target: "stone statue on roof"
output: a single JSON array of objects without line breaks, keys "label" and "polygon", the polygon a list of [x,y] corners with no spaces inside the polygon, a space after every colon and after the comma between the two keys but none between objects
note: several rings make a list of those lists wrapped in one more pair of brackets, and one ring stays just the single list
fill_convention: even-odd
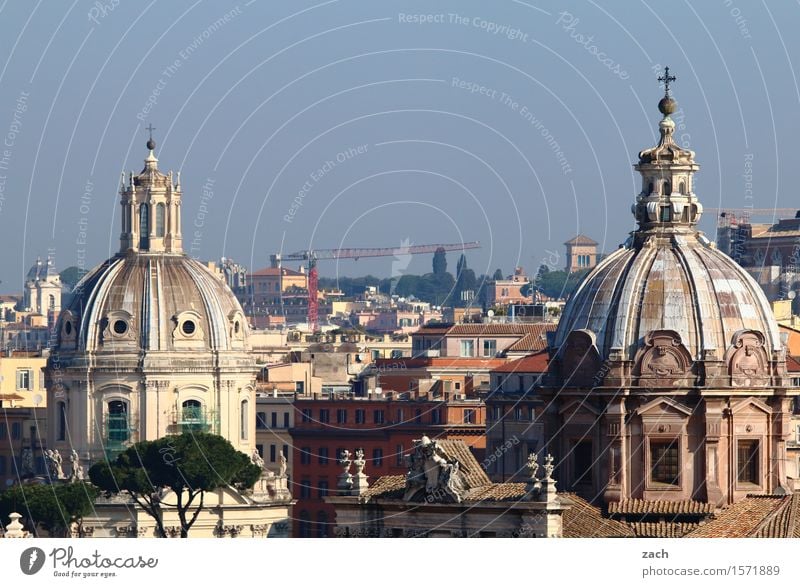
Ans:
[{"label": "stone statue on roof", "polygon": [[407,459],[409,470],[406,476],[406,490],[403,498],[408,501],[423,499],[430,502],[454,502],[458,503],[462,501],[466,488],[459,462],[455,459],[450,458],[436,440],[432,440],[427,435],[413,442],[413,450]]},{"label": "stone statue on roof", "polygon": [[287,460],[282,450],[279,453],[279,477],[285,477],[287,470]]},{"label": "stone statue on roof", "polygon": [[71,468],[70,481],[75,482],[83,480],[85,476],[83,467],[81,466],[79,456],[76,450],[72,449],[70,456],[70,460]]},{"label": "stone statue on roof", "polygon": [[264,461],[259,452],[257,448],[252,451],[253,452],[251,456],[251,462],[256,465],[263,470],[264,466]]}]

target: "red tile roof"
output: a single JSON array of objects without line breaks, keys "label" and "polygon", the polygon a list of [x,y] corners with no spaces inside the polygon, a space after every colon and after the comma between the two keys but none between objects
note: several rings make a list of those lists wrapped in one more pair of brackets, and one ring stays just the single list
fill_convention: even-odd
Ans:
[{"label": "red tile roof", "polygon": [[580,234],[575,237],[569,240],[564,243],[566,245],[584,245],[591,246],[598,245],[598,243],[592,239],[584,235]]},{"label": "red tile roof", "polygon": [[680,538],[699,527],[700,523],[672,522],[659,521],[661,522],[640,522],[628,523],[628,525],[633,531],[636,537],[647,538]]},{"label": "red tile roof", "polygon": [[539,332],[532,332],[523,336],[523,337],[508,347],[507,352],[533,352],[542,350],[547,347],[547,332],[556,330],[558,324],[548,323],[543,323],[535,325],[540,327]]},{"label": "red tile roof", "polygon": [[507,373],[543,373],[547,371],[549,358],[547,351],[540,351],[540,352],[509,362],[492,370],[492,372]]},{"label": "red tile roof", "polygon": [[798,525],[798,510],[800,506],[800,494],[792,495],[749,495],[745,499],[726,508],[709,521],[687,535],[690,538],[745,538],[749,537],[770,538],[800,538],[800,529]]},{"label": "red tile roof", "polygon": [[567,497],[571,503],[571,507],[564,511],[562,519],[562,530],[564,538],[597,538],[634,537],[634,533],[627,525],[612,519],[604,518],[600,509],[574,494],[569,493],[559,494]]},{"label": "red tile roof", "polygon": [[699,515],[710,514],[714,512],[716,507],[712,504],[690,500],[671,501],[667,500],[652,500],[629,499],[618,502],[612,502],[608,504],[608,510],[609,514],[627,515],[651,515],[655,514],[672,515]]},{"label": "red tile roof", "polygon": [[548,329],[554,329],[556,326],[549,323],[528,323],[517,322],[513,323],[493,323],[485,324],[481,323],[473,324],[459,324],[451,327],[447,334],[450,336],[455,336],[474,335],[478,336],[495,335],[506,335],[510,336],[515,335],[523,336],[529,334],[540,334]]}]

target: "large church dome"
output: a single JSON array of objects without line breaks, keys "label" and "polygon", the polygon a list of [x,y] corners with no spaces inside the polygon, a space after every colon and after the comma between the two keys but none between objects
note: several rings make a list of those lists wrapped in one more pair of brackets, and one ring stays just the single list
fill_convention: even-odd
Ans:
[{"label": "large church dome", "polygon": [[247,324],[239,303],[224,281],[205,266],[183,254],[151,255],[131,252],[113,257],[87,274],[77,287],[75,295],[61,322],[60,333],[62,344],[72,344],[77,350],[100,351],[107,349],[118,353],[127,347],[149,351],[197,350],[214,351],[242,350],[246,348]]},{"label": "large church dome", "polygon": [[632,207],[638,226],[626,243],[606,258],[584,278],[566,304],[552,345],[552,354],[568,385],[628,384],[640,377],[702,385],[719,384],[736,374],[741,382],[766,384],[783,371],[784,356],[779,331],[766,296],[751,276],[696,229],[703,208],[693,190],[693,174],[699,169],[692,151],[679,147],[673,137],[675,125],[669,116],[676,104],[668,94],[658,105],[664,116],[659,125],[660,140],[657,146],[641,151],[636,169],[642,174],[642,190]]},{"label": "large church dome", "polygon": [[122,223],[120,252],[88,273],[75,288],[73,301],[62,316],[59,332],[60,350],[121,353],[127,350],[160,351],[188,350],[209,351],[247,350],[247,323],[240,304],[221,277],[183,252],[180,217],[181,197],[180,177],[159,172],[153,150],[153,139],[148,142],[149,154],[141,173],[124,177],[121,185]]},{"label": "large church dome", "polygon": [[121,227],[119,252],[84,276],[74,290],[71,304],[60,314],[57,330],[58,337],[47,363],[49,421],[55,423],[48,431],[48,446],[63,450],[76,450],[86,465],[114,454],[136,442],[184,432],[207,431],[225,436],[236,448],[250,455],[254,446],[256,361],[248,343],[249,330],[242,308],[222,277],[187,255],[182,250],[180,175],[159,172],[152,137],[147,145],[149,152],[141,172],[124,174],[119,192]]}]

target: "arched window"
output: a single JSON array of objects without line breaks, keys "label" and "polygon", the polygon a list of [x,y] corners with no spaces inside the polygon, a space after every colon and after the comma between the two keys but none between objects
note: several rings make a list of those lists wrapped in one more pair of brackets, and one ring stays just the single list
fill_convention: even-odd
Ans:
[{"label": "arched window", "polygon": [[686,186],[685,182],[681,182],[679,185],[679,190],[681,194],[686,195]]},{"label": "arched window", "polygon": [[52,311],[53,310],[55,310],[55,296],[51,294],[48,297],[48,309]]},{"label": "arched window", "polygon": [[241,433],[241,439],[246,441],[248,437],[249,405],[248,399],[241,402],[241,421],[240,425]]},{"label": "arched window", "polygon": [[149,249],[149,212],[147,204],[141,204],[139,210],[139,214],[140,246],[141,249]]},{"label": "arched window", "polygon": [[181,425],[181,432],[185,433],[200,432],[206,432],[207,424],[203,411],[201,402],[197,400],[187,400],[182,403],[180,423]]},{"label": "arched window", "polygon": [[672,193],[672,189],[671,184],[669,181],[665,181],[663,185],[664,187],[663,194],[665,195],[669,195]]},{"label": "arched window", "polygon": [[155,220],[156,236],[159,237],[164,237],[165,229],[165,207],[163,203],[156,204],[156,216]]},{"label": "arched window", "polygon": [[121,445],[129,440],[128,406],[126,402],[119,400],[113,400],[108,402],[107,423],[106,429],[107,431],[107,444],[109,449],[121,448]]},{"label": "arched window", "polygon": [[648,194],[652,194],[654,191],[654,186],[653,182],[650,182],[648,188]]},{"label": "arched window", "polygon": [[56,440],[61,441],[66,440],[67,419],[66,408],[66,402],[60,401],[57,405],[57,414],[58,420],[57,435]]}]

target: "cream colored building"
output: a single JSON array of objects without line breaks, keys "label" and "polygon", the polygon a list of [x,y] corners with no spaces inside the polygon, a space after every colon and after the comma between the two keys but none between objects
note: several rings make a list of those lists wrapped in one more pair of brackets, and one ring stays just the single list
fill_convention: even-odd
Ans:
[{"label": "cream colored building", "polygon": [[[290,523],[288,512],[291,499],[286,488],[286,480],[267,475],[258,482],[252,493],[243,494],[229,487],[207,492],[204,497],[204,507],[187,534],[192,538],[281,538],[289,536]],[[100,538],[157,538],[154,520],[140,508],[123,496],[108,498],[100,498],[95,502],[93,515],[83,518],[80,536]],[[165,532],[170,538],[180,537],[181,526],[176,509],[169,505],[175,503],[175,493],[167,492],[161,497]]]},{"label": "cream colored building", "polygon": [[45,384],[44,369],[47,359],[39,354],[17,353],[12,353],[11,356],[0,357],[0,406],[4,408],[22,408],[45,407],[47,395]]},{"label": "cream colored building", "polygon": [[55,268],[53,259],[49,256],[44,260],[38,257],[35,263],[28,272],[24,286],[23,309],[38,314],[46,316],[50,313],[57,314],[61,308],[61,302],[62,284],[58,273]]}]

